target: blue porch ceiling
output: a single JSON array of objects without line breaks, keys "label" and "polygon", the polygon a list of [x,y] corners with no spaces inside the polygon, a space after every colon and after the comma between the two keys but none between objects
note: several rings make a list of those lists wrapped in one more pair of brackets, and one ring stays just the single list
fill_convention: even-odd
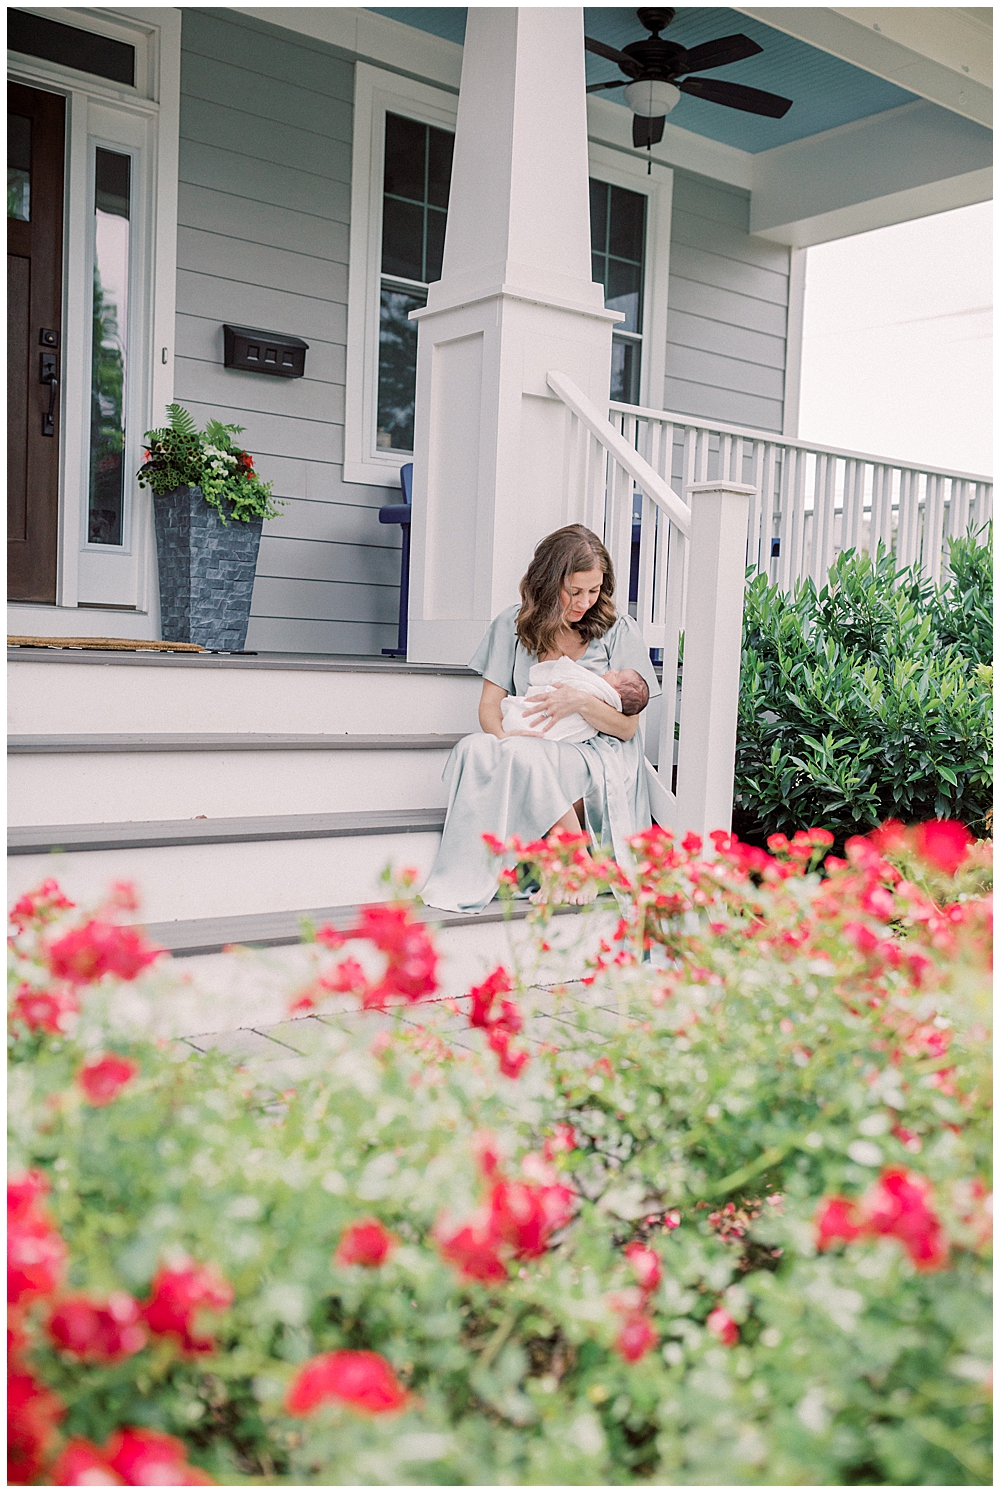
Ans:
[{"label": "blue porch ceiling", "polygon": [[[669,124],[754,154],[913,102],[914,94],[730,8],[680,8],[664,36],[688,47],[741,31],[764,48],[762,54],[729,66],[708,71],[705,76],[743,83],[793,99],[793,106],[782,120],[760,118],[684,95],[669,117]],[[467,11],[458,7],[440,8],[372,8],[376,13],[462,45]],[[639,23],[632,7],[585,8],[585,32],[617,49],[648,34]],[[614,64],[587,54],[587,83],[605,82],[620,75]],[[624,106],[619,90],[609,90],[596,96]]]}]

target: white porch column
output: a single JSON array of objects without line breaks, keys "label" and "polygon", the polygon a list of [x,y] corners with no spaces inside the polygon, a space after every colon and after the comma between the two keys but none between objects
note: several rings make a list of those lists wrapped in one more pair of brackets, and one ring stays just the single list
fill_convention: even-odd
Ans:
[{"label": "white porch column", "polygon": [[518,599],[517,584],[540,537],[581,515],[583,499],[563,482],[566,410],[545,383],[549,370],[563,371],[601,407],[608,401],[612,326],[619,316],[604,309],[602,288],[591,279],[587,131],[582,9],[576,8],[469,8],[465,43],[442,278],[430,287],[426,309],[413,313],[418,331],[409,642],[410,660],[467,664],[492,617]]}]

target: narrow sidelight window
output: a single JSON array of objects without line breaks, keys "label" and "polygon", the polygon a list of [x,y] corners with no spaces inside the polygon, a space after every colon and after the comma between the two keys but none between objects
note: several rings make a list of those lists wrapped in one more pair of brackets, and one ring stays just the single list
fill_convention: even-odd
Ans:
[{"label": "narrow sidelight window", "polygon": [[18,221],[30,222],[31,131],[32,123],[31,118],[8,111],[7,217]]},{"label": "narrow sidelight window", "polygon": [[409,312],[426,304],[427,284],[440,279],[454,140],[452,133],[388,112],[385,119],[385,158],[383,196],[377,422],[376,445],[378,449],[413,452],[416,357],[416,326],[408,321]]},{"label": "narrow sidelight window", "polygon": [[618,323],[613,334],[611,396],[612,401],[639,404],[643,319],[643,291],[647,197],[591,178],[590,197],[593,279],[604,286],[606,307],[626,314],[624,322]]},{"label": "narrow sidelight window", "polygon": [[99,147],[96,151],[93,240],[94,264],[92,320],[91,413],[88,541],[92,544],[118,546],[123,544],[125,475],[125,420],[131,223],[131,156]]}]

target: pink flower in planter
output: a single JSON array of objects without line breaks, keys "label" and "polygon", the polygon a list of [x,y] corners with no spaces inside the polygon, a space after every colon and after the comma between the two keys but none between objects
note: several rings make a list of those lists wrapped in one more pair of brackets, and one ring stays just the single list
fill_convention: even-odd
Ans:
[{"label": "pink flower in planter", "polygon": [[65,1406],[55,1394],[29,1372],[16,1371],[8,1374],[7,1395],[8,1439],[8,1482],[15,1484],[29,1484],[39,1477],[55,1436],[56,1425],[66,1414]]},{"label": "pink flower in planter", "polygon": [[959,822],[946,820],[936,820],[917,825],[913,833],[914,849],[922,859],[946,875],[954,876],[965,858],[969,847],[972,843],[972,837],[966,827]]},{"label": "pink flower in planter", "polygon": [[642,1291],[647,1295],[652,1294],[658,1287],[662,1278],[662,1263],[658,1254],[653,1250],[636,1241],[626,1246],[624,1253],[632,1268]]},{"label": "pink flower in planter", "polygon": [[104,1107],[115,1101],[123,1089],[140,1071],[137,1063],[114,1054],[108,1054],[78,1070],[77,1081],[89,1103],[96,1107]]},{"label": "pink flower in planter", "polygon": [[65,1298],[54,1308],[47,1325],[48,1334],[56,1346],[82,1360],[108,1363],[117,1361],[141,1351],[147,1343],[147,1333],[141,1322],[141,1310],[138,1302],[124,1292],[113,1292],[103,1304],[96,1303],[81,1295]]},{"label": "pink flower in planter", "polygon": [[56,880],[49,878],[38,887],[22,896],[15,904],[9,915],[10,922],[19,934],[32,925],[42,926],[57,917],[60,911],[71,909],[76,905],[64,896]]},{"label": "pink flower in planter", "polygon": [[391,1365],[378,1353],[365,1350],[339,1350],[314,1357],[301,1368],[293,1381],[286,1398],[286,1408],[291,1414],[306,1415],[328,1400],[339,1402],[360,1413],[373,1416],[399,1411],[410,1398],[397,1380]]},{"label": "pink flower in planter", "polygon": [[346,1265],[359,1265],[370,1268],[378,1268],[390,1257],[398,1242],[394,1235],[377,1219],[364,1219],[350,1225],[345,1230],[335,1252],[336,1262]]},{"label": "pink flower in planter", "polygon": [[63,1277],[67,1252],[65,1244],[40,1204],[40,1200],[48,1190],[48,1180],[39,1172],[29,1172],[8,1183],[7,1203],[8,1211],[7,1261],[8,1283],[8,1303],[18,1306],[35,1298],[48,1296],[58,1289]]},{"label": "pink flower in planter", "polygon": [[438,1235],[438,1247],[443,1258],[456,1267],[463,1277],[487,1284],[497,1283],[508,1279],[507,1267],[499,1253],[499,1241],[495,1236],[488,1218],[467,1223],[451,1233]]},{"label": "pink flower in planter", "polygon": [[856,1203],[846,1198],[837,1196],[826,1200],[816,1220],[817,1242],[818,1249],[823,1250],[835,1242],[851,1242],[863,1232],[863,1225]]}]

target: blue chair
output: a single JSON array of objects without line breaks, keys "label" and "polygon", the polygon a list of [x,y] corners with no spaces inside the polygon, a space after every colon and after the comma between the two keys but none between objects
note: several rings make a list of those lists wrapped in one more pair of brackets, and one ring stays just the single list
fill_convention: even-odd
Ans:
[{"label": "blue chair", "polygon": [[379,510],[379,522],[383,524],[400,524],[402,533],[400,588],[397,639],[397,647],[381,649],[383,655],[406,658],[407,649],[409,569],[410,565],[410,539],[413,462],[402,465],[400,472],[400,485],[403,498],[403,503],[382,506]]}]

